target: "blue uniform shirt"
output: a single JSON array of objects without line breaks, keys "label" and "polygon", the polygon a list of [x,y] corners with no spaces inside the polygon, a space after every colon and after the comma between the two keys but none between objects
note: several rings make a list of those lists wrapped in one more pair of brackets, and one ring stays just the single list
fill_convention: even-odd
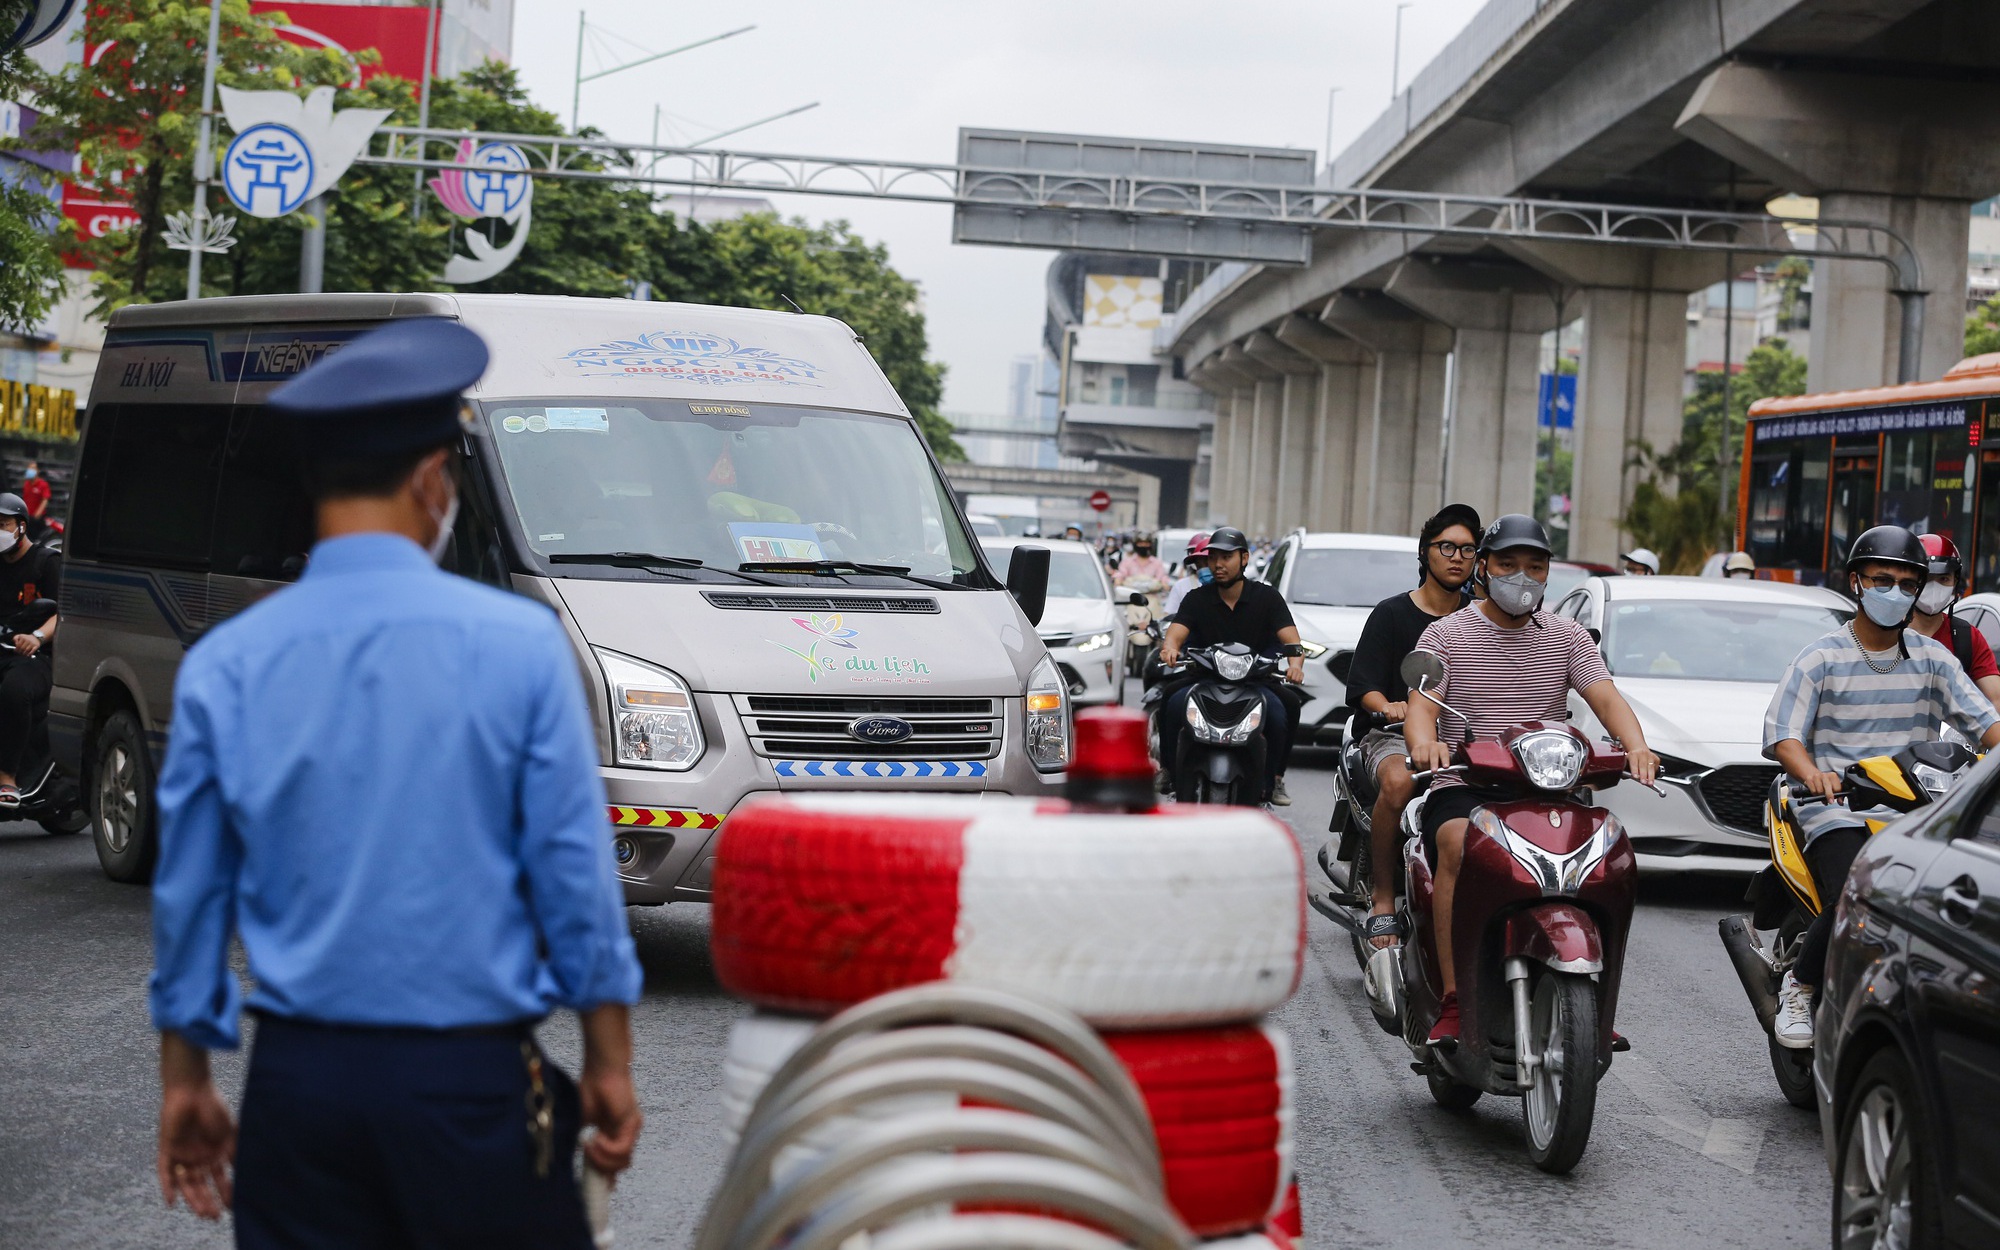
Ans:
[{"label": "blue uniform shirt", "polygon": [[444,1028],[500,1024],[637,998],[641,980],[611,853],[597,753],[569,640],[546,607],[439,571],[409,539],[365,533],[319,543],[302,579],[219,626],[189,651],[178,677],[170,749],[159,787],[161,850],[154,886],[155,969],[148,988],[153,1024],[209,1049],[236,1046],[240,991],[227,959],[231,931],[240,935],[254,983],[248,1005],[290,1018],[340,1024]]}]

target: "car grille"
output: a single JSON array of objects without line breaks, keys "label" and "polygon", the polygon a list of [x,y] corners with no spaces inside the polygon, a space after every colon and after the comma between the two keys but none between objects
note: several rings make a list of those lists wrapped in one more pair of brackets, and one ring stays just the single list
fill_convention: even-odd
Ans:
[{"label": "car grille", "polygon": [[1070,646],[1074,640],[1074,636],[1070,634],[1046,634],[1041,636],[1041,640],[1046,648],[1052,650]]},{"label": "car grille", "polygon": [[1705,775],[1695,784],[1703,803],[1716,823],[1748,833],[1760,833],[1763,828],[1763,808],[1772,781],[1781,771],[1776,765],[1745,765],[1724,766]]},{"label": "car grille", "polygon": [[844,595],[835,597],[811,595],[705,591],[702,596],[714,607],[735,610],[795,612],[837,612],[919,614],[938,614],[941,609],[937,599],[924,597],[895,597]]},{"label": "car grille", "polygon": [[1348,683],[1349,674],[1354,654],[1352,650],[1337,650],[1326,660],[1326,668],[1343,687]]},{"label": "car grille", "polygon": [[[998,754],[1002,731],[1002,710],[997,699],[738,695],[738,710],[757,753],[770,758],[821,760],[910,759],[941,761],[990,759]],[[912,724],[913,736],[897,743],[861,742],[848,735],[847,726],[856,718],[871,715],[895,716]]]}]

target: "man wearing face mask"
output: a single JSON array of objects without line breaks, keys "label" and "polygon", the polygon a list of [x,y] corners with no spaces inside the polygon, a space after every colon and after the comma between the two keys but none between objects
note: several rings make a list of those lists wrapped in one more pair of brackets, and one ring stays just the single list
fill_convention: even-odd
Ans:
[{"label": "man wearing face mask", "polygon": [[[1552,551],[1544,529],[1532,517],[1513,513],[1496,519],[1481,535],[1475,578],[1484,585],[1487,598],[1427,627],[1416,647],[1442,657],[1447,675],[1430,697],[1412,692],[1405,727],[1412,769],[1442,769],[1452,762],[1453,745],[1471,737],[1496,738],[1507,727],[1529,721],[1563,721],[1567,716],[1567,694],[1574,689],[1627,752],[1629,772],[1642,784],[1652,783],[1660,761],[1647,746],[1639,722],[1615,686],[1595,642],[1577,621],[1542,609]],[[1433,921],[1443,989],[1440,1016],[1428,1038],[1432,1045],[1456,1045],[1460,1023],[1451,933],[1454,893],[1470,817],[1477,806],[1511,797],[1512,792],[1472,786],[1453,774],[1436,776],[1423,814],[1423,837],[1436,865]],[[1471,722],[1442,710],[1447,703]],[[1450,732],[1439,733],[1441,718]]]},{"label": "man wearing face mask", "polygon": [[1170,620],[1180,607],[1187,594],[1198,586],[1210,584],[1214,578],[1208,563],[1209,535],[1196,533],[1189,541],[1183,565],[1187,573],[1176,581],[1170,590],[1163,609],[1165,619]]},{"label": "man wearing face mask", "polygon": [[31,531],[34,517],[23,499],[11,493],[0,494],[0,619],[11,620],[10,651],[0,651],[0,811],[19,807],[18,773],[33,735],[46,719],[52,684],[52,645],[59,621],[32,608],[38,600],[55,600],[59,596],[61,555],[35,543]]},{"label": "man wearing face mask", "polygon": [[[215,627],[188,651],[176,683],[172,739],[159,785],[160,853],[154,885],[151,1016],[161,1035],[162,1096],[157,1165],[163,1195],[212,1220],[232,1204],[238,1247],[456,1245],[589,1248],[592,1241],[573,1167],[581,1123],[599,1130],[583,1151],[590,1166],[609,1174],[627,1167],[642,1122],[631,1085],[628,1010],[642,984],[612,859],[596,742],[569,642],[547,607],[438,570],[456,510],[463,398],[488,364],[485,344],[454,321],[396,320],[323,359],[271,394],[266,411],[295,432],[320,535],[303,578]],[[238,1130],[209,1075],[209,1050],[236,1047],[244,1005],[259,1017]],[[584,1040],[580,1085],[544,1057],[533,1027],[558,1006],[578,1013]],[[245,1005],[228,953],[239,936],[255,986]]]},{"label": "man wearing face mask", "polygon": [[1948,648],[1989,701],[2000,705],[2000,664],[1981,632],[1964,619],[1950,612],[1964,584],[1964,564],[1958,549],[1949,537],[1935,533],[1919,536],[1929,560],[1928,579],[1918,597],[1910,628]]},{"label": "man wearing face mask", "polygon": [[[1806,646],[1782,675],[1764,721],[1764,755],[1782,765],[1798,790],[1829,798],[1841,792],[1843,769],[1859,760],[1937,738],[1944,722],[1988,749],[2000,744],[2000,716],[1946,647],[1908,627],[1931,572],[1931,554],[1917,536],[1900,526],[1876,526],[1858,537],[1845,564],[1846,588],[1862,609],[1845,626]],[[1898,814],[1886,808],[1856,810],[1829,803],[1794,806],[1806,861],[1821,899],[1828,901],[1805,934],[1796,963],[1783,982],[1773,1036],[1780,1045],[1805,1050],[1813,1045],[1812,998],[1822,975],[1836,908],[1831,906],[1868,835],[1867,818],[1892,819]]]}]

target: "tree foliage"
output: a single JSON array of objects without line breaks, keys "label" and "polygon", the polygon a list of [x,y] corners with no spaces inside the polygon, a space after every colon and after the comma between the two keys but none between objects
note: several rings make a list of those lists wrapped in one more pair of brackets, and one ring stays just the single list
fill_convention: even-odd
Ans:
[{"label": "tree foliage", "polygon": [[1965,329],[1964,354],[1966,358],[2000,351],[2000,295],[1986,301],[1968,316]]},{"label": "tree foliage", "polygon": [[[0,180],[0,330],[25,331],[44,319],[60,292],[63,273],[56,232],[60,216],[50,195],[55,180],[50,175],[45,186],[29,172],[37,168],[22,162],[14,166],[22,181]],[[16,49],[0,55],[0,99],[19,100],[31,86],[34,67],[23,51]],[[28,8],[28,0],[0,0],[0,30],[15,30]]]},{"label": "tree foliage", "polygon": [[[816,227],[766,214],[701,225],[660,212],[646,189],[612,180],[550,179],[536,181],[532,232],[517,262],[469,291],[673,300],[783,310],[785,301],[847,321],[864,340],[942,458],[963,457],[941,413],[943,366],[929,359],[918,287],[892,267],[885,247],[859,239],[843,221]],[[79,147],[98,179],[123,189],[141,219],[134,229],[80,245],[97,268],[102,306],[176,299],[185,292],[185,253],[167,251],[162,233],[167,215],[191,204],[193,140],[208,10],[179,0],[104,0],[93,10],[91,42],[117,39],[125,57],[72,68],[45,88],[60,118],[60,138]],[[324,287],[330,291],[446,290],[440,276],[467,229],[494,229],[492,221],[465,225],[443,208],[408,169],[356,164],[327,195]],[[353,66],[335,52],[298,50],[275,35],[276,15],[251,14],[245,0],[224,0],[219,82],[243,88],[299,88],[350,81]],[[489,62],[454,79],[432,81],[429,123],[436,128],[535,135],[561,135],[560,119],[530,101],[513,68]],[[275,220],[237,217],[237,246],[204,266],[204,295],[297,291],[303,213]],[[389,108],[391,126],[417,124],[417,85],[385,74],[336,96],[336,108]],[[191,91],[143,87],[152,82],[197,84]]]},{"label": "tree foliage", "polygon": [[[1725,489],[1733,499],[1741,466],[1739,462],[1749,406],[1761,398],[1804,393],[1807,363],[1781,338],[1772,338],[1751,351],[1729,389],[1728,413],[1724,412],[1724,376],[1719,372],[1698,373],[1696,391],[1685,402],[1682,438],[1672,447],[1661,452],[1644,442],[1635,444],[1631,467],[1639,474],[1623,525],[1637,543],[1653,548],[1661,556],[1663,573],[1691,573],[1732,538],[1733,513],[1722,512],[1718,492]],[[1727,441],[1729,480],[1722,481],[1722,454]]]}]

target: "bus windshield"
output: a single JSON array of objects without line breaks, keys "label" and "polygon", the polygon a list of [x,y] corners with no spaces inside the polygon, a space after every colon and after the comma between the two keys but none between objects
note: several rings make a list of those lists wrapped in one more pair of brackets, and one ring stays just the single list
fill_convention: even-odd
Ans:
[{"label": "bus windshield", "polygon": [[565,556],[635,553],[700,561],[711,568],[830,561],[899,567],[921,577],[959,578],[977,569],[976,555],[912,421],[895,417],[774,405],[677,400],[597,401],[487,403],[482,410],[525,543],[539,559],[557,564],[565,575],[594,576],[592,566],[561,560]]}]

